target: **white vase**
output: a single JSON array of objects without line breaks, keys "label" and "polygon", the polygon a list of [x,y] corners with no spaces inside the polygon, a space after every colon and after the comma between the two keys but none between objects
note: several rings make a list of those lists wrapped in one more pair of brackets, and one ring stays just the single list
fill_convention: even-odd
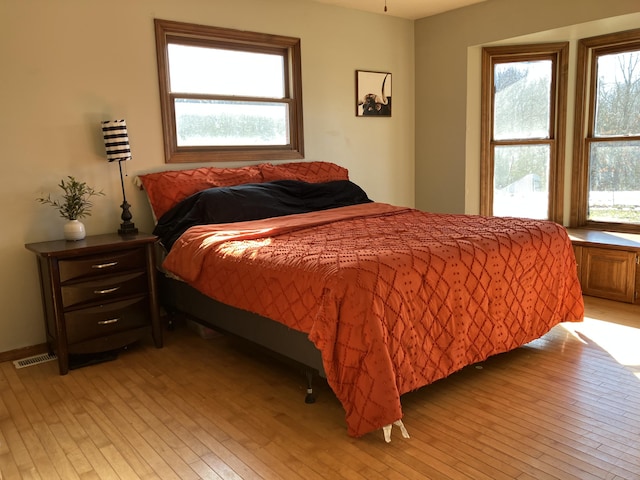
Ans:
[{"label": "white vase", "polygon": [[74,241],[84,239],[86,235],[85,228],[84,224],[78,220],[69,220],[64,226],[64,239]]}]

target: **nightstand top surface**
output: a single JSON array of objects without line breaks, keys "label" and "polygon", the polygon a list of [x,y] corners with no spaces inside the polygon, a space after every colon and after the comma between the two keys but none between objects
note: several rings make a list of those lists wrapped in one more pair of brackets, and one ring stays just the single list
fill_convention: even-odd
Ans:
[{"label": "nightstand top surface", "polygon": [[104,251],[108,249],[114,250],[128,248],[137,245],[156,242],[157,236],[141,232],[134,235],[120,235],[116,233],[112,233],[87,236],[84,240],[68,241],[64,239],[49,241],[25,244],[26,248],[31,251],[42,256],[71,256],[79,254],[89,254],[95,251]]}]

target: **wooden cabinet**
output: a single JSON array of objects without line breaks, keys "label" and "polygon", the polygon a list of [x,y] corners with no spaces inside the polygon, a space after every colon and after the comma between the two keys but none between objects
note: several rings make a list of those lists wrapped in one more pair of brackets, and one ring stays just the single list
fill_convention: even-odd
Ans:
[{"label": "wooden cabinet", "polygon": [[122,348],[151,334],[157,348],[162,347],[162,335],[157,302],[154,255],[155,236],[144,234],[125,236],[108,234],[88,237],[79,241],[68,241],[62,240],[28,244],[24,246],[37,255],[48,348],[57,354],[60,374],[67,374],[69,367],[69,355],[102,352]]},{"label": "wooden cabinet", "polygon": [[599,297],[629,303],[640,303],[639,293],[640,287],[640,235],[574,229],[568,229],[573,244],[578,266],[578,273],[584,295]]}]

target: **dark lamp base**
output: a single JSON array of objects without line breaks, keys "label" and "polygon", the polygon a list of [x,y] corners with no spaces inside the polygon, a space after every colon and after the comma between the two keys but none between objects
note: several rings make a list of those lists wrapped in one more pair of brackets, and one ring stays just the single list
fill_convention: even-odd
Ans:
[{"label": "dark lamp base", "polygon": [[126,200],[126,197],[124,197],[124,187],[123,190],[123,202],[121,206],[123,211],[121,216],[122,222],[118,231],[118,234],[123,235],[134,235],[138,233],[138,229],[134,226],[136,225],[131,221],[132,217],[130,210],[130,206]]},{"label": "dark lamp base", "polygon": [[138,230],[133,222],[125,222],[120,225],[121,229],[118,229],[118,234],[123,235],[136,235],[138,232]]}]

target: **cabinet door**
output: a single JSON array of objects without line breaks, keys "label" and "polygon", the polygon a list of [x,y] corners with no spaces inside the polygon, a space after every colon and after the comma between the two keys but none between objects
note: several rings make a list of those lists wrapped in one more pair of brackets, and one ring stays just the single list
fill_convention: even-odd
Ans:
[{"label": "cabinet door", "polygon": [[585,283],[582,278],[582,255],[583,247],[575,244],[573,246],[574,253],[576,260],[576,264],[578,278],[581,284],[581,286],[584,290],[584,283]]},{"label": "cabinet door", "polygon": [[581,281],[584,294],[614,300],[633,303],[635,290],[636,264],[636,252],[589,247],[583,247],[581,254]]}]

